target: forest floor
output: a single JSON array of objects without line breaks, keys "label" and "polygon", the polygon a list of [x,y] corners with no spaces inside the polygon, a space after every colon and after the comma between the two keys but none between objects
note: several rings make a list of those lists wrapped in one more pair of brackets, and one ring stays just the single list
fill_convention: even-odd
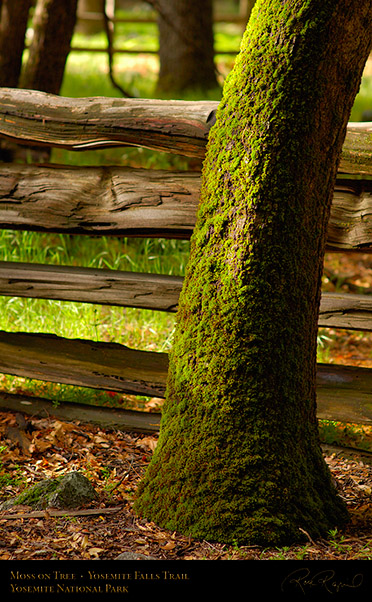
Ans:
[{"label": "forest floor", "polygon": [[[372,452],[324,445],[323,450],[340,495],[344,498],[350,513],[350,522],[344,531],[331,531],[327,538],[314,541],[308,535],[302,544],[276,549],[265,549],[255,546],[234,546],[198,540],[168,531],[138,517],[133,510],[133,498],[138,484],[149,462],[157,441],[157,436],[125,432],[77,422],[65,422],[55,419],[51,405],[51,415],[43,417],[20,416],[10,411],[0,411],[0,502],[43,480],[80,470],[90,481],[98,494],[97,500],[86,508],[72,511],[34,511],[31,507],[18,506],[0,513],[0,560],[113,560],[123,553],[134,560],[144,558],[169,561],[178,560],[372,560]],[[372,277],[372,256],[333,254],[327,256],[326,265],[328,276],[324,285],[327,290],[345,290],[351,285],[369,288]],[[369,334],[345,332],[332,337],[327,361],[357,365],[372,366],[372,358]],[[332,274],[338,274],[337,282],[332,280]]]},{"label": "forest floor", "polygon": [[2,440],[7,442],[8,447],[2,454],[2,487],[3,500],[16,495],[22,490],[46,478],[51,478],[79,470],[89,479],[98,494],[97,501],[80,510],[66,511],[34,511],[31,507],[16,506],[0,514],[0,560],[112,560],[124,553],[131,553],[133,561],[144,557],[157,560],[259,560],[270,559],[319,560],[372,559],[372,508],[370,504],[372,489],[372,473],[371,456],[326,448],[324,454],[340,494],[346,501],[350,514],[350,522],[344,532],[331,532],[329,538],[312,541],[310,537],[302,544],[279,549],[264,549],[254,546],[232,546],[192,539],[163,529],[138,517],[132,510],[133,495],[148,463],[157,441],[157,436],[142,435],[112,430],[104,430],[97,426],[62,422],[50,416],[46,418],[27,418],[26,430],[19,430],[16,414],[10,412],[0,412],[0,431]]}]

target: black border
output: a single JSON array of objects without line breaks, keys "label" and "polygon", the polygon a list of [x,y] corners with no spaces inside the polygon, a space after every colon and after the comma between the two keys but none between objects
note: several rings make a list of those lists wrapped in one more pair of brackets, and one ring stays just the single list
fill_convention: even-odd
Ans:
[{"label": "black border", "polygon": [[241,561],[232,560],[210,561],[206,560],[172,561],[153,560],[145,561],[45,561],[2,561],[0,565],[2,594],[7,601],[30,600],[46,601],[87,600],[129,601],[156,600],[177,602],[179,595],[189,602],[228,600],[236,596],[239,602],[261,599],[265,596],[272,596],[272,600],[349,600],[370,599],[372,592],[372,564],[368,561],[277,561],[273,560]]}]

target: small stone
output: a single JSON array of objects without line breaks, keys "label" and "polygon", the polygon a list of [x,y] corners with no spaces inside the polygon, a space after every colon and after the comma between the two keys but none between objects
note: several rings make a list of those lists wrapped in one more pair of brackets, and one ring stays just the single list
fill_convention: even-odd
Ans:
[{"label": "small stone", "polygon": [[124,552],[118,555],[114,560],[157,560],[154,557],[145,555],[141,553],[137,552],[127,551],[129,552]]},{"label": "small stone", "polygon": [[97,498],[97,494],[93,487],[88,479],[78,472],[73,472],[64,476],[60,481],[56,490],[49,496],[48,507],[63,508],[77,508]]},{"label": "small stone", "polygon": [[16,505],[27,505],[37,510],[41,510],[47,508],[55,508],[66,509],[77,508],[95,499],[97,495],[93,487],[87,478],[78,472],[73,472],[55,479],[47,479],[38,483],[18,496],[1,504],[0,510],[5,510]]}]

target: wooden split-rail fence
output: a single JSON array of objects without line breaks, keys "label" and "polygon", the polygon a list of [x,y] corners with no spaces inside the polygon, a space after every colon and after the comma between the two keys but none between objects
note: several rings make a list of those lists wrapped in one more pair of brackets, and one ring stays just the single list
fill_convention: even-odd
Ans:
[{"label": "wooden split-rail fence", "polygon": [[[200,173],[159,171],[121,167],[89,167],[4,163],[0,167],[0,227],[6,229],[79,234],[189,239],[195,224],[200,185]],[[61,147],[78,151],[120,145],[140,146],[202,159],[217,103],[206,101],[201,102],[121,99],[100,97],[73,99],[54,96],[35,91],[1,88],[0,93],[0,137],[8,141],[31,146]],[[0,331],[0,372],[28,378],[145,396],[164,397],[168,363],[167,354],[129,349],[121,344],[76,340],[45,334]],[[77,267],[0,262],[0,295],[52,299],[175,312],[182,285],[180,277]],[[372,124],[349,124],[336,185],[327,237],[327,251],[369,253],[372,249],[372,179]],[[319,364],[317,374],[318,417],[326,419],[372,424],[372,369],[340,365]],[[49,408],[51,413],[131,430],[154,433],[159,428],[160,414],[99,408],[70,403],[54,407],[47,400],[4,392],[0,393],[0,407],[36,414]],[[319,321],[319,327],[372,331],[372,296],[367,294],[323,293]]]}]

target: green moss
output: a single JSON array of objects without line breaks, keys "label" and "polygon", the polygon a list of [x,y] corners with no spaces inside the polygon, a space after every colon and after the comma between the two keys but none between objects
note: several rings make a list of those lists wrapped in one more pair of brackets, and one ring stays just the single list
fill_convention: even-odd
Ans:
[{"label": "green moss", "polygon": [[33,507],[37,509],[41,509],[45,507],[51,494],[56,491],[59,485],[60,481],[62,477],[54,479],[47,479],[40,482],[35,485],[29,489],[20,494],[14,501],[14,505],[28,505]]},{"label": "green moss", "polygon": [[38,509],[42,509],[49,507],[69,508],[78,507],[96,498],[97,494],[87,478],[78,472],[73,472],[56,478],[43,480],[32,487],[26,490],[14,499],[10,499],[1,506],[2,509],[6,509],[15,505],[28,505]]}]

